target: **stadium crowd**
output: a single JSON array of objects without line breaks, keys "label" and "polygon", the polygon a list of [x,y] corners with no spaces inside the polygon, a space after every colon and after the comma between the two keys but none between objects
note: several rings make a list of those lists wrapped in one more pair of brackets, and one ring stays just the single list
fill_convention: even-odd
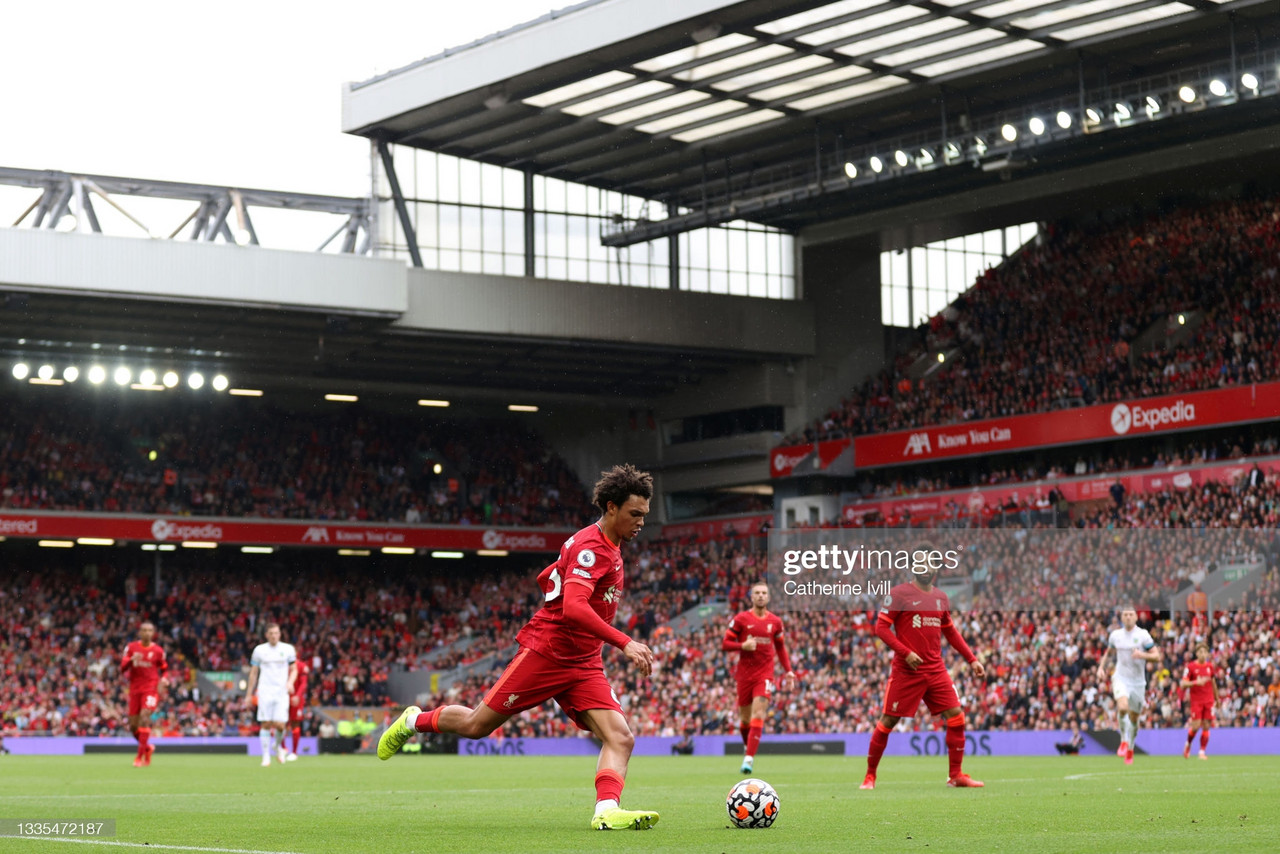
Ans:
[{"label": "stadium crowd", "polygon": [[511,421],[431,420],[348,408],[325,414],[283,413],[257,402],[240,399],[148,401],[89,395],[56,405],[30,395],[4,401],[9,416],[0,428],[0,508],[347,521],[534,526],[568,526],[591,511],[580,483],[568,465],[531,432]]},{"label": "stadium crowd", "polygon": [[[470,665],[435,702],[474,701],[507,662],[515,632],[542,602],[532,579],[539,566],[513,560],[494,570],[434,571],[408,559],[383,558],[362,562],[281,554],[231,565],[213,555],[174,557],[159,576],[133,552],[111,552],[109,557],[86,565],[66,556],[38,568],[11,563],[0,574],[0,660],[9,687],[0,698],[0,733],[122,733],[124,691],[117,658],[141,618],[154,621],[173,668],[157,729],[191,734],[251,732],[252,716],[237,701],[200,688],[197,671],[240,671],[268,619],[281,622],[285,638],[312,662],[310,706],[391,706],[386,684],[393,667],[441,669]],[[1167,656],[1152,677],[1154,703],[1145,726],[1181,724],[1176,677],[1196,635],[1207,637],[1226,676],[1218,725],[1280,723],[1280,644],[1274,627],[1280,606],[1280,486],[1271,481],[1253,485],[1240,483],[1134,495],[1071,531],[992,531],[970,563],[981,568],[984,585],[960,618],[964,634],[987,663],[990,678],[979,685],[963,669],[955,675],[976,722],[1006,728],[1097,727],[1112,714],[1110,696],[1091,675],[1118,601],[1136,600]],[[635,680],[612,651],[605,658],[638,732],[649,734],[732,731],[731,657],[719,652],[727,611],[744,607],[750,584],[765,575],[767,557],[757,537],[734,542],[655,541],[628,549],[628,591],[619,608],[618,625],[655,648],[660,666],[652,680]],[[846,612],[782,613],[801,685],[774,703],[770,731],[817,731],[868,727],[881,696],[889,658],[872,631],[873,605],[864,601]],[[1262,580],[1240,602],[1217,602],[1212,624],[1162,612],[1170,597],[1200,580],[1218,554],[1262,565]],[[510,723],[506,734],[570,733],[572,726],[553,706],[545,706]],[[1099,563],[1100,544],[1114,540],[1130,550]],[[715,617],[697,629],[698,608],[714,605]]]},{"label": "stadium crowd", "polygon": [[[985,275],[920,330],[920,344],[860,387],[821,420],[787,439],[786,444],[1020,414],[1164,393],[1200,390],[1280,377],[1280,352],[1273,346],[1280,329],[1280,198],[1225,201],[1150,214],[1141,219],[1077,226],[1052,226],[1037,244]],[[912,379],[907,370],[924,354],[953,351],[947,365],[925,379]],[[1142,334],[1157,323],[1168,323],[1168,342],[1136,352]],[[1177,331],[1179,314],[1196,329],[1184,339]]]}]

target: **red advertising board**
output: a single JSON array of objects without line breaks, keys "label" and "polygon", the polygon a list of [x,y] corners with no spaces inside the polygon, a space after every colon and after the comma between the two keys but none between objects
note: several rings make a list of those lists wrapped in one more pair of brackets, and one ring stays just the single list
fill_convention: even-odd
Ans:
[{"label": "red advertising board", "polygon": [[[838,439],[776,448],[770,453],[770,476],[776,478],[827,471],[833,467],[833,463],[850,449],[851,443],[849,439]],[[852,460],[846,460],[842,465],[843,473],[850,473],[852,469]]]},{"label": "red advertising board", "polygon": [[692,538],[699,542],[760,534],[761,526],[768,522],[772,522],[773,514],[767,513],[667,524],[662,526],[661,535],[664,539],[683,539]]},{"label": "red advertising board", "polygon": [[1079,443],[1280,418],[1280,383],[1260,383],[1221,389],[1140,399],[1051,412],[971,422],[856,437],[853,463],[860,469],[1066,444]]},{"label": "red advertising board", "polygon": [[20,512],[7,510],[0,512],[0,537],[55,539],[96,538],[135,542],[171,542],[197,541],[233,545],[313,546],[340,548],[374,548],[391,547],[472,551],[485,549],[535,553],[556,552],[573,531],[529,528],[491,528],[464,526],[418,526],[315,521],[306,522],[51,512]]},{"label": "red advertising board", "polygon": [[1255,460],[1228,462],[1146,472],[1128,472],[1099,477],[1046,480],[925,494],[915,496],[857,502],[844,505],[842,515],[846,522],[858,523],[872,513],[879,513],[881,519],[902,519],[907,512],[914,521],[993,512],[1011,501],[1020,507],[1048,495],[1055,487],[1068,502],[1111,499],[1110,490],[1118,479],[1130,496],[1168,489],[1185,489],[1214,482],[1231,483],[1251,470],[1255,462],[1271,482],[1280,475],[1280,456]]}]

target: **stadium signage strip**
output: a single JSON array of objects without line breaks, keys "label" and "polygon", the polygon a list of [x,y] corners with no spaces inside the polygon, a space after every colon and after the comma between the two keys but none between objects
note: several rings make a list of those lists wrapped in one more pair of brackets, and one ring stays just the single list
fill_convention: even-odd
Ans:
[{"label": "stadium signage strip", "polygon": [[664,539],[692,539],[701,542],[761,534],[762,525],[773,522],[773,513],[765,513],[693,522],[667,524],[662,526],[661,534]]},{"label": "stadium signage strip", "polygon": [[1171,468],[1116,475],[1030,482],[933,493],[903,498],[854,502],[843,505],[842,516],[847,522],[859,524],[872,513],[879,513],[881,520],[896,524],[909,518],[915,521],[958,516],[992,515],[1011,502],[1019,506],[1046,496],[1056,488],[1068,502],[1111,500],[1111,489],[1118,479],[1130,495],[1173,489],[1186,489],[1211,483],[1231,483],[1250,472],[1255,462],[1271,481],[1280,475],[1280,456],[1181,468]]},{"label": "stadium signage strip", "polygon": [[471,551],[500,549],[511,552],[554,553],[573,532],[567,529],[487,528],[476,526],[409,526],[316,522],[293,522],[213,518],[165,517],[110,514],[0,511],[0,537],[47,539],[110,538],[116,541],[177,543],[194,541],[231,545],[306,546],[340,548],[355,546]]},{"label": "stadium signage strip", "polygon": [[860,469],[1071,444],[1244,423],[1280,418],[1280,381],[1101,404],[1074,409],[960,423],[776,448],[771,452],[770,467],[773,478],[821,472],[835,475],[830,462],[840,459],[843,448],[853,446],[852,464]]}]

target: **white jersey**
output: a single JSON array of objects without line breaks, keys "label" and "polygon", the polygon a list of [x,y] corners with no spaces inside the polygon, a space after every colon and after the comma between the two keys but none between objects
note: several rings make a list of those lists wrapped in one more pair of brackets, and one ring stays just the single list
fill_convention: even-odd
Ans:
[{"label": "white jersey", "polygon": [[1121,682],[1127,686],[1137,688],[1146,688],[1146,661],[1133,657],[1133,652],[1140,649],[1145,651],[1153,648],[1155,644],[1148,631],[1136,625],[1133,630],[1126,630],[1122,627],[1112,631],[1108,639],[1108,647],[1116,650],[1116,662],[1113,680]]},{"label": "white jersey", "polygon": [[291,644],[281,642],[273,646],[268,643],[259,644],[254,650],[251,657],[251,664],[259,668],[259,678],[257,687],[258,697],[288,697],[288,678],[290,667],[296,660],[296,652]]}]

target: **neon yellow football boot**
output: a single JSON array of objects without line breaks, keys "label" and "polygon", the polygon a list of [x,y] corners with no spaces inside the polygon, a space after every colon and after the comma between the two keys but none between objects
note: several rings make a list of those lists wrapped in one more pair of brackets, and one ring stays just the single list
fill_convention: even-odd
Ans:
[{"label": "neon yellow football boot", "polygon": [[641,830],[649,829],[659,821],[659,813],[652,811],[641,811],[625,810],[619,807],[615,807],[603,810],[595,815],[591,822],[592,828],[598,830],[624,830],[628,829]]},{"label": "neon yellow football boot", "polygon": [[421,712],[420,707],[414,705],[406,708],[402,714],[386,730],[379,739],[377,752],[379,760],[387,760],[397,753],[408,740],[417,734],[413,724],[417,717]]}]

